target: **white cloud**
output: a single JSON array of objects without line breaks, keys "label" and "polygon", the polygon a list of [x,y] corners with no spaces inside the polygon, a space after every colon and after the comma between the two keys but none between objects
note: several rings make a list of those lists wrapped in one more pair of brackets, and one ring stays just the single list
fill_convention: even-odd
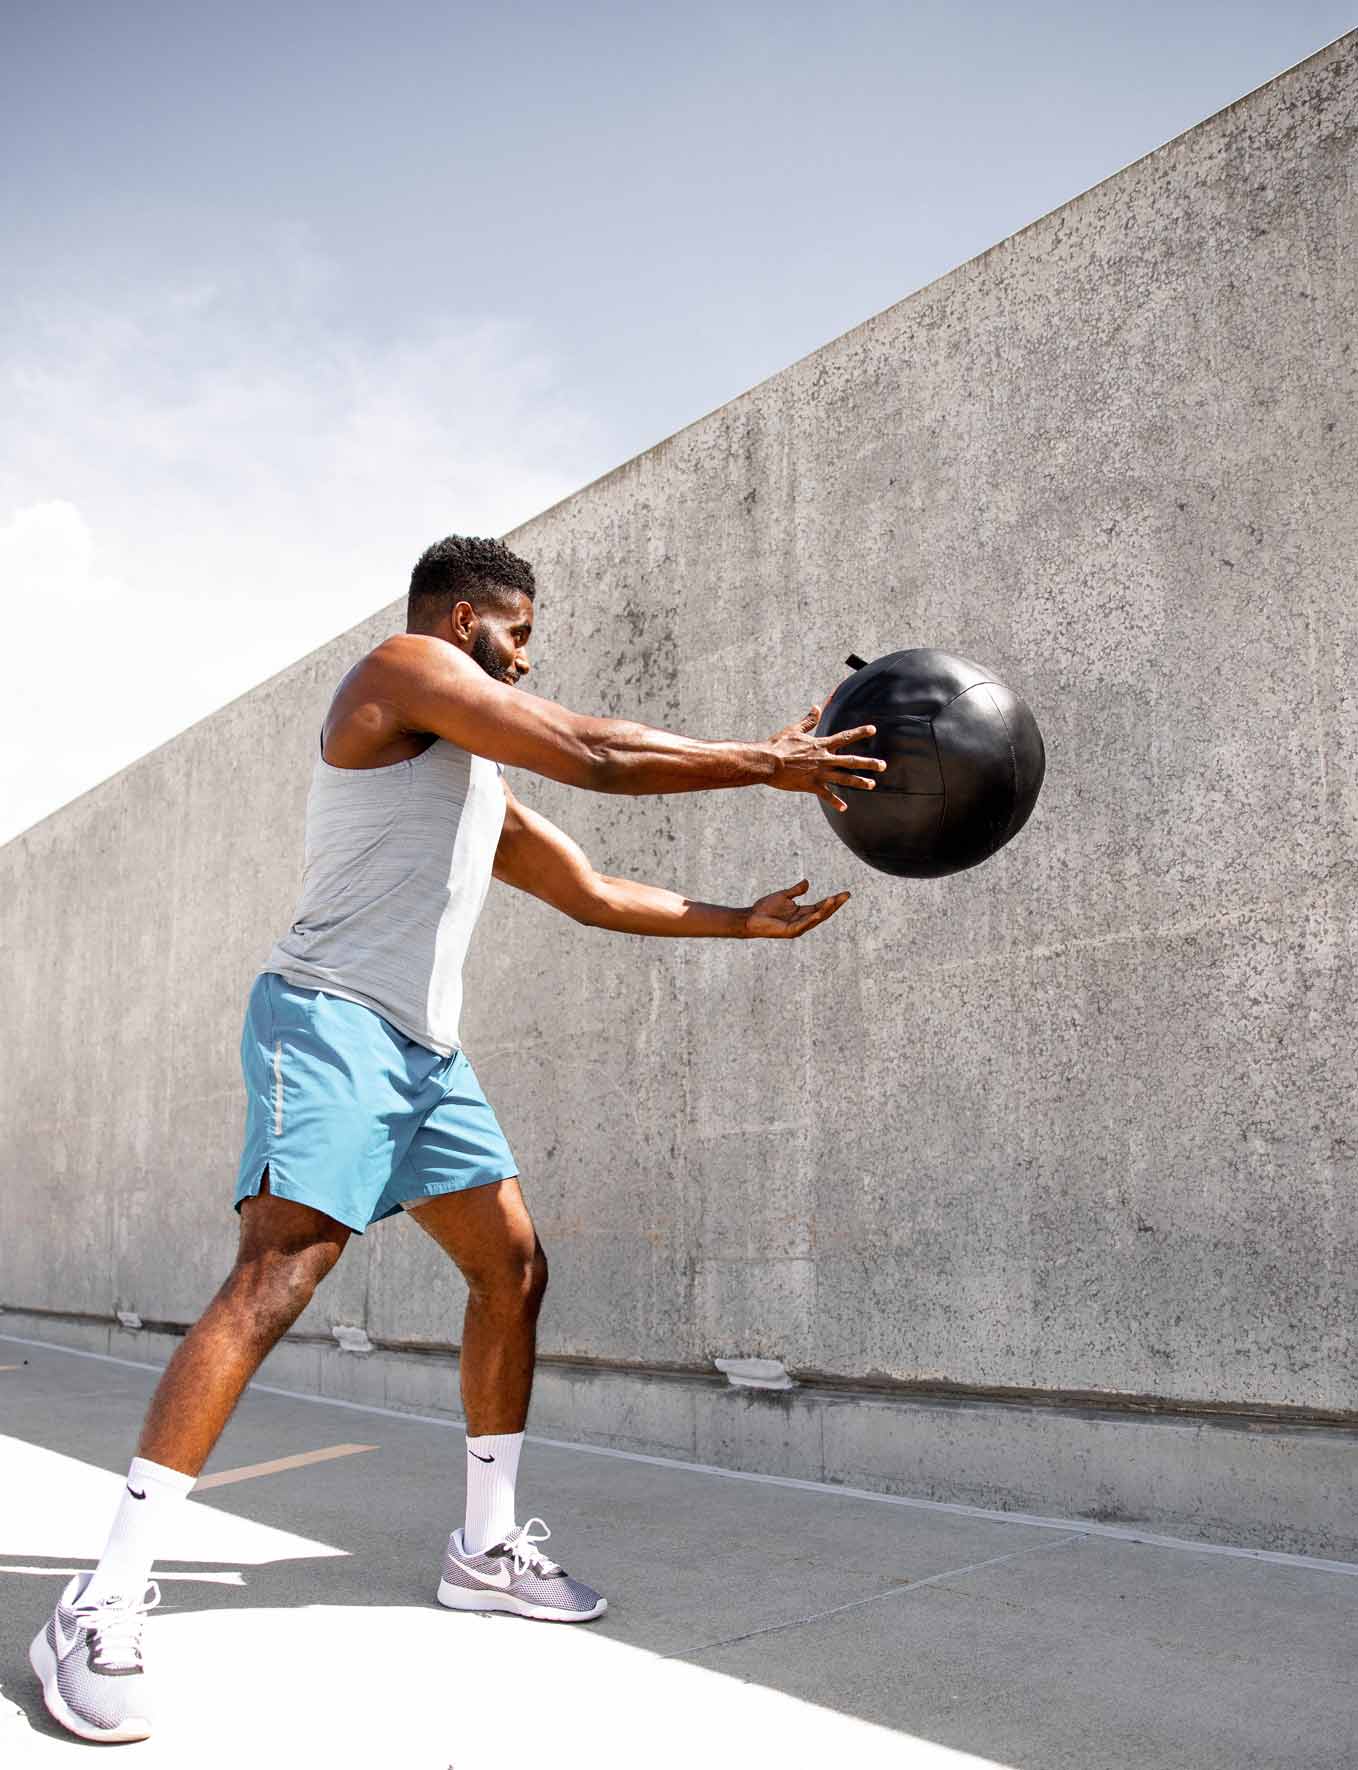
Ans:
[{"label": "white cloud", "polygon": [[122,588],[116,581],[98,576],[94,570],[94,543],[88,527],[76,506],[64,500],[54,500],[18,510],[0,530],[0,582],[22,584],[32,597],[45,600],[65,596],[72,611],[115,601]]},{"label": "white cloud", "polygon": [[286,240],[252,280],[201,280],[99,309],[52,302],[18,316],[0,355],[0,598],[16,689],[0,707],[0,842],[328,637],[400,595],[416,551],[444,532],[502,533],[606,466],[605,439],[558,391],[551,365],[517,329],[492,321],[469,321],[423,337],[367,342],[326,321],[327,267]]},{"label": "white cloud", "polygon": [[[0,579],[10,669],[0,719],[0,842],[128,763],[248,685],[257,644],[220,622],[221,638],[205,646],[201,629],[213,610],[208,596],[184,619],[167,619],[168,598],[154,587],[132,587],[109,573],[84,514],[68,500],[55,500],[19,508],[0,528]],[[306,623],[293,615],[299,637]]]}]

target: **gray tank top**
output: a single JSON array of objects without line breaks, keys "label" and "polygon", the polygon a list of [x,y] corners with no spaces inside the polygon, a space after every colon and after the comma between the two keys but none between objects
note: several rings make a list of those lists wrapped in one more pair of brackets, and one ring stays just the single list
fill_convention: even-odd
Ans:
[{"label": "gray tank top", "polygon": [[464,958],[488,890],[505,811],[502,765],[439,739],[416,758],[373,769],[340,769],[317,757],[306,810],[304,870],[301,899],[293,927],[275,946],[264,969],[296,985],[333,994],[372,1009],[412,1040],[448,1057],[458,1048]]}]

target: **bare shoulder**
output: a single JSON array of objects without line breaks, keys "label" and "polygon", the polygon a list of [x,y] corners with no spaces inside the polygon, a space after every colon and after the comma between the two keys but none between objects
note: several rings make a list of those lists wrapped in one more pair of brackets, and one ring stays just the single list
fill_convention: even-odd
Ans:
[{"label": "bare shoulder", "polygon": [[356,665],[351,675],[361,674],[372,681],[391,684],[428,682],[431,678],[450,683],[463,679],[474,684],[480,672],[472,660],[456,647],[435,636],[415,633],[397,633],[386,638]]},{"label": "bare shoulder", "polygon": [[443,696],[457,696],[460,677],[459,662],[476,670],[455,648],[427,635],[397,634],[385,639],[350,668],[337,687],[324,724],[322,755],[334,766],[354,768],[378,767],[419,754],[432,740],[429,726],[414,710],[420,696],[436,681]]},{"label": "bare shoulder", "polygon": [[595,786],[598,767],[593,741],[595,724],[554,703],[497,679],[456,646],[434,636],[408,633],[390,636],[362,659],[339,686],[327,730],[325,757],[345,767],[345,759],[330,753],[336,720],[362,732],[365,756],[387,761],[418,753],[436,736],[507,766],[521,767],[573,785]]},{"label": "bare shoulder", "polygon": [[399,722],[416,713],[415,729],[423,729],[415,709],[431,693],[444,700],[476,695],[486,679],[483,672],[459,649],[432,635],[398,633],[383,640],[352,667],[336,690],[335,705],[353,709],[365,704],[382,706]]}]

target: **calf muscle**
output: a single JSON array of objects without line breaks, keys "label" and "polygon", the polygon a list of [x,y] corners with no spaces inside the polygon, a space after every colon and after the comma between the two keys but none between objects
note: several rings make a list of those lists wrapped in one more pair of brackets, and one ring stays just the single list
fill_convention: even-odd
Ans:
[{"label": "calf muscle", "polygon": [[319,1283],[337,1262],[350,1231],[321,1213],[262,1191],[242,1206],[240,1249],[231,1273],[175,1353],[158,1384],[143,1427],[137,1455],[189,1475],[199,1474],[242,1393],[271,1349],[302,1313]]}]

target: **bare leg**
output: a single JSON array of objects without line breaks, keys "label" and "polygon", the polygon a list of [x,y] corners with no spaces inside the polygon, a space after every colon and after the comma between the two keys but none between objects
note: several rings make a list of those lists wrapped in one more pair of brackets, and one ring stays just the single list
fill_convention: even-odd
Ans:
[{"label": "bare leg", "polygon": [[538,1314],[547,1282],[547,1264],[515,1177],[503,1181],[437,1197],[415,1207],[408,1214],[454,1259],[469,1287],[460,1361],[461,1389],[469,1436],[512,1434],[524,1430],[532,1387]]},{"label": "bare leg", "polygon": [[321,1279],[333,1268],[351,1231],[319,1211],[263,1192],[242,1204],[239,1249],[234,1267],[201,1318],[189,1332],[160,1379],[144,1423],[137,1454],[170,1469],[196,1476],[204,1465],[240,1397],[268,1353],[301,1314]]}]

